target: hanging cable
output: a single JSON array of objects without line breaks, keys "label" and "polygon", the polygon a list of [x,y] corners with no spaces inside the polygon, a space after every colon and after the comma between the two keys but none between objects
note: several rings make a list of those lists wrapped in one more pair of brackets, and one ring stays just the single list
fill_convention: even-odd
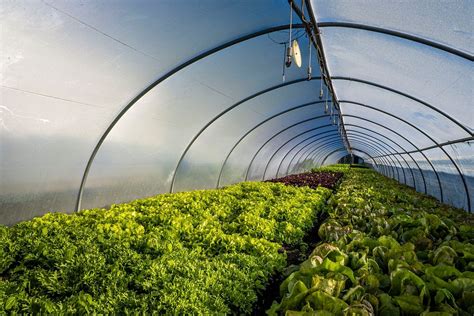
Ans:
[{"label": "hanging cable", "polygon": [[291,66],[292,58],[291,60],[292,47],[291,43],[292,39],[292,22],[293,24],[292,16],[293,14],[292,1],[290,1],[290,14],[289,33],[289,38],[288,45],[286,48],[286,67],[290,67]]},{"label": "hanging cable", "polygon": [[322,99],[324,95],[323,92],[323,81],[321,78],[320,82],[321,82],[320,90],[319,99]]},{"label": "hanging cable", "polygon": [[[312,78],[312,73],[311,56],[311,49],[312,44],[310,39],[308,35],[308,48],[309,46],[308,52],[309,50],[308,57],[308,66],[307,73],[308,77],[307,79],[309,82]],[[304,3],[304,0],[303,1]]]},{"label": "hanging cable", "polygon": [[[329,110],[328,105],[328,97],[326,97],[325,102],[325,114],[328,114]],[[327,86],[326,89],[327,91]]]},{"label": "hanging cable", "polygon": [[282,81],[285,82],[286,78],[285,73],[286,75],[285,59],[286,61],[286,47],[287,49],[286,43],[283,43],[284,47],[283,55],[282,72]]}]

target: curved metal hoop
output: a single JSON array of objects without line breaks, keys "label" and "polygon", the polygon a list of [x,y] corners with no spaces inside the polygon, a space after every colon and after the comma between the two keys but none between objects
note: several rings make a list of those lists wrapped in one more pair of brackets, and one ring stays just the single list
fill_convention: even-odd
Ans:
[{"label": "curved metal hoop", "polygon": [[405,33],[388,29],[361,24],[346,22],[336,22],[321,22],[317,23],[318,27],[325,28],[335,27],[356,29],[374,32],[388,35],[416,42],[425,45],[438,49],[442,50],[449,53],[474,62],[474,57],[469,54],[451,47],[432,41],[419,37]]},{"label": "curved metal hoop", "polygon": [[[75,211],[79,211],[81,207],[81,202],[86,181],[93,161],[98,151],[108,135],[116,124],[127,111],[147,93],[159,84],[181,70],[200,60],[205,58],[215,53],[242,42],[255,38],[259,36],[278,31],[289,29],[290,25],[280,25],[282,26],[271,27],[249,34],[237,38],[215,47],[204,52],[180,64],[150,84],[131,100],[119,113],[112,121],[103,133],[99,139],[90,156],[84,171],[79,188],[78,195],[76,202]],[[303,24],[294,24],[292,28],[304,28]]]},{"label": "curved metal hoop", "polygon": [[[388,113],[384,113],[386,114],[394,117],[404,123],[412,127],[421,133],[441,149],[451,162],[453,164],[462,180],[467,199],[468,209],[470,213],[471,211],[471,202],[468,188],[467,183],[463,174],[458,166],[451,156],[450,156],[444,148],[439,146],[439,145],[433,138],[423,131],[414,125],[398,117],[392,115]],[[349,117],[356,117],[358,116],[348,115],[350,114],[345,114],[342,116]],[[367,121],[368,121],[375,123],[369,120],[367,120]]]},{"label": "curved metal hoop", "polygon": [[[396,142],[386,136],[382,134],[367,128],[359,126],[359,125],[346,124],[346,126],[353,126],[360,129],[370,131],[370,132],[375,134],[386,139],[394,144],[399,147],[404,152],[399,155],[403,158],[402,154],[405,154],[409,156],[413,162],[417,167],[418,171],[419,171],[422,178],[424,190],[424,193],[427,194],[427,190],[426,181],[422,170],[416,161],[412,156],[412,155]],[[364,134],[369,137],[373,137],[373,135],[370,135],[366,133],[359,131],[357,131],[361,134]],[[348,132],[354,130],[347,129]],[[413,172],[412,171],[412,175],[415,179]],[[378,158],[374,156],[373,158]]]},{"label": "curved metal hoop", "polygon": [[[372,86],[394,93],[405,97],[421,104],[435,111],[448,119],[459,127],[466,132],[469,136],[473,136],[473,133],[469,129],[459,122],[453,118],[436,107],[424,101],[413,96],[395,89],[373,82],[356,78],[341,76],[334,76],[330,78],[333,80],[340,80],[356,82]],[[348,102],[353,102],[351,101],[345,101]]]},{"label": "curved metal hoop", "polygon": [[[270,141],[283,132],[294,126],[304,123],[310,120],[312,119],[309,119],[309,120],[305,120],[288,127],[282,130],[275,134],[264,143],[257,151],[252,158],[247,168],[246,172],[245,181],[249,180],[248,179],[249,172],[252,165],[257,156],[260,152]],[[328,127],[332,126],[332,124],[328,124],[326,125],[320,126],[306,131],[297,135],[297,136],[294,137],[298,137],[304,134],[321,128]],[[322,116],[321,117],[317,117],[317,118],[328,117],[326,116]]]},{"label": "curved metal hoop", "polygon": [[[375,143],[372,139],[366,138],[368,139],[363,138],[365,136],[360,134],[353,131],[353,133],[348,133],[349,140],[351,136],[352,135],[357,135],[357,138],[361,137],[365,140],[378,145],[385,151],[388,151],[382,146],[378,144],[383,144],[387,146],[389,146],[390,149],[394,150],[394,148],[387,144],[383,141],[376,137],[371,137],[376,140],[378,141],[376,142]],[[404,169],[405,169],[402,165],[400,160],[394,155],[395,158],[398,163],[399,164],[403,174],[404,182],[404,183],[408,185],[407,177]],[[412,171],[409,165],[404,158],[400,156],[405,163],[407,167],[408,170],[410,170],[413,181],[413,186],[416,187],[415,179]],[[355,133],[357,134],[352,134]]]},{"label": "curved metal hoop", "polygon": [[[401,179],[398,170],[393,166],[397,164],[392,160],[385,159],[381,159],[384,163],[381,165],[385,165],[389,167],[392,174],[391,178],[396,178],[400,180]],[[315,160],[318,156],[323,155],[324,155],[324,152],[319,152],[317,151],[321,148],[315,148],[310,151],[310,152],[303,161],[306,160]],[[375,153],[381,152],[369,144],[366,143],[362,141],[362,143],[373,150]]]},{"label": "curved metal hoop", "polygon": [[273,115],[257,124],[241,136],[228,153],[225,158],[220,169],[216,187],[217,189],[220,185],[220,182],[222,177],[223,171],[228,160],[231,155],[236,147],[250,134],[259,127],[273,119],[280,116],[290,112],[293,111],[309,106],[326,102],[328,100],[321,100],[323,101],[319,101],[311,102],[303,104],[290,108],[289,108],[274,115]]},{"label": "curved metal hoop", "polygon": [[[352,116],[355,117],[361,120],[370,122],[387,130],[408,142],[410,145],[419,150],[419,148],[404,136],[392,129],[388,127],[378,123],[359,116]],[[440,198],[443,203],[443,191],[439,175],[431,162],[422,151],[420,153],[425,159],[431,167],[437,179],[438,184],[440,192]],[[344,124],[347,126],[352,126],[370,131],[378,134],[381,135],[380,133],[376,132],[371,129],[358,125],[352,124],[346,124],[348,123]],[[425,184],[425,190],[427,190],[426,187],[426,181],[424,180]],[[414,162],[418,165],[416,162],[416,160],[412,158]],[[401,148],[404,148],[399,145],[397,145]],[[423,174],[422,172],[423,180],[424,178]],[[397,142],[391,141],[395,143]],[[293,159],[295,158],[294,156]]]},{"label": "curved metal hoop", "polygon": [[[356,133],[364,136],[371,137],[375,139],[382,144],[386,145],[387,146],[395,152],[396,152],[395,148],[388,144],[384,141],[379,138],[360,131],[351,130],[346,130],[348,131],[348,135],[350,135],[352,131],[352,133],[356,132]],[[407,166],[407,167],[411,174],[413,180],[413,184],[416,189],[416,179],[415,177],[412,169],[408,163],[402,155],[399,155],[405,163]],[[427,185],[424,182],[424,180],[423,178],[423,182],[425,186]],[[403,149],[402,147],[395,143],[398,146]],[[426,192],[426,187],[425,188],[425,194]],[[389,139],[385,137],[383,137],[386,139]]]},{"label": "curved metal hoop", "polygon": [[[415,148],[418,149],[418,147],[405,137],[399,133],[392,129],[384,125],[368,119],[359,116],[351,115],[351,116],[360,120],[369,122],[382,128],[387,130],[403,139]],[[422,152],[420,152],[420,153],[425,159],[431,167],[433,170],[437,179],[438,184],[440,191],[440,197],[442,203],[444,200],[443,196],[443,191],[439,175],[438,174],[432,163],[426,155]],[[347,124],[349,126],[354,124]],[[359,127],[361,127],[358,125],[353,125]]]}]

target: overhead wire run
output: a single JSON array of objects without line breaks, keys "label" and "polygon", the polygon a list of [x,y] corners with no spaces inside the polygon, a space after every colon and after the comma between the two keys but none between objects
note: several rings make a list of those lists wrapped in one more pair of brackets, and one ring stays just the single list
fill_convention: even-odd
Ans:
[{"label": "overhead wire run", "polygon": [[312,48],[311,41],[308,35],[308,67],[307,69],[308,81],[310,81],[312,77],[312,62],[311,57],[312,51],[311,46]]},{"label": "overhead wire run", "polygon": [[286,61],[285,63],[286,67],[290,67],[292,59],[291,54],[292,56],[292,33],[293,15],[293,7],[294,6],[290,5],[290,13],[289,32],[289,37],[288,44],[286,52]]},{"label": "overhead wire run", "polygon": [[12,87],[3,85],[0,85],[0,87],[7,89],[8,89],[25,93],[39,96],[64,101],[78,104],[93,107],[102,108],[105,106],[89,103],[74,100],[60,97],[48,94],[36,92],[19,88]]},{"label": "overhead wire run", "polygon": [[[321,72],[321,77],[324,78],[327,87],[330,88],[330,94],[334,100],[331,106],[331,111],[333,106],[334,106],[339,113],[340,107],[338,103],[327,66],[324,51],[322,45],[322,41],[320,37],[321,32],[319,28],[310,2],[302,0],[302,5],[306,3],[306,9],[310,18],[310,22],[306,22],[303,12],[304,10],[304,6],[300,10],[296,5],[294,9],[305,25],[307,32],[311,34],[311,38],[316,49],[318,54],[319,60],[319,64]],[[346,136],[343,120],[341,125],[344,132],[344,138],[348,137]],[[293,0],[289,0],[290,6],[294,6]],[[350,153],[350,146],[347,146],[347,149]],[[345,141],[349,144],[348,140]]]},{"label": "overhead wire run", "polygon": [[41,0],[45,5],[67,16],[77,22],[93,30],[114,41],[132,50],[148,57],[155,60],[156,61],[160,61],[159,59],[151,55],[132,46],[108,34],[94,26],[85,22],[74,16],[65,11],[62,10],[47,2],[43,0]]},{"label": "overhead wire run", "polygon": [[[307,35],[305,31],[300,29],[298,29],[297,31],[296,29],[294,36],[293,34],[294,39],[298,40],[299,39],[302,37]],[[273,43],[281,45],[286,44],[287,44],[287,40],[282,41],[278,41],[274,38],[272,37],[271,33],[267,33],[267,36]],[[284,32],[286,35],[287,31],[279,31],[280,33],[283,32]]]}]

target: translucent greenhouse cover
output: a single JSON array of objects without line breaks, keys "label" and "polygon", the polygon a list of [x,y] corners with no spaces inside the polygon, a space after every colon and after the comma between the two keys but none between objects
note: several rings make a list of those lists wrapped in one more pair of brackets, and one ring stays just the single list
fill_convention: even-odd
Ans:
[{"label": "translucent greenhouse cover", "polygon": [[[378,171],[443,201],[470,211],[474,197],[473,104],[473,5],[468,1],[311,1],[304,1],[303,18],[293,9],[291,35],[298,40],[302,53],[303,67],[290,66],[281,80],[285,44],[289,38],[290,4],[286,0],[263,1],[238,0],[172,1],[34,1],[0,0],[0,223],[10,224],[52,211],[72,212],[169,192],[220,187],[243,181],[259,181],[306,171],[315,166],[335,163],[350,152],[361,157]],[[324,59],[319,57],[303,26],[312,17],[319,28]],[[346,134],[345,141],[325,108],[326,103],[338,105]],[[327,93],[331,89],[321,80],[320,65],[326,65],[335,94]],[[312,80],[307,80],[307,67],[312,63]]]}]

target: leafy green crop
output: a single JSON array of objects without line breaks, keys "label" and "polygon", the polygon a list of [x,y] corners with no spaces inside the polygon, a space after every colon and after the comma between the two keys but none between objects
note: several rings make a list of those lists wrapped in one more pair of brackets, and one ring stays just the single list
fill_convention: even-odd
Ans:
[{"label": "leafy green crop", "polygon": [[283,314],[292,315],[474,315],[474,217],[464,211],[444,205],[405,186],[401,185],[370,170],[349,168],[342,166],[323,168],[345,172],[345,176],[336,194],[330,198],[329,218],[320,226],[318,234],[322,240],[306,261],[291,273],[280,286],[281,302],[275,302],[267,313],[271,315]]},{"label": "leafy green crop", "polygon": [[9,228],[0,226],[0,314],[30,313],[43,314],[149,314],[153,313],[186,314],[206,314],[249,313],[257,299],[257,295],[266,285],[271,275],[283,269],[286,264],[286,254],[281,251],[283,245],[299,245],[304,235],[312,226],[330,194],[328,189],[294,188],[280,184],[262,183],[241,183],[224,189],[167,194],[113,206],[109,210],[101,209],[85,210],[72,215],[57,213],[45,215]]}]

